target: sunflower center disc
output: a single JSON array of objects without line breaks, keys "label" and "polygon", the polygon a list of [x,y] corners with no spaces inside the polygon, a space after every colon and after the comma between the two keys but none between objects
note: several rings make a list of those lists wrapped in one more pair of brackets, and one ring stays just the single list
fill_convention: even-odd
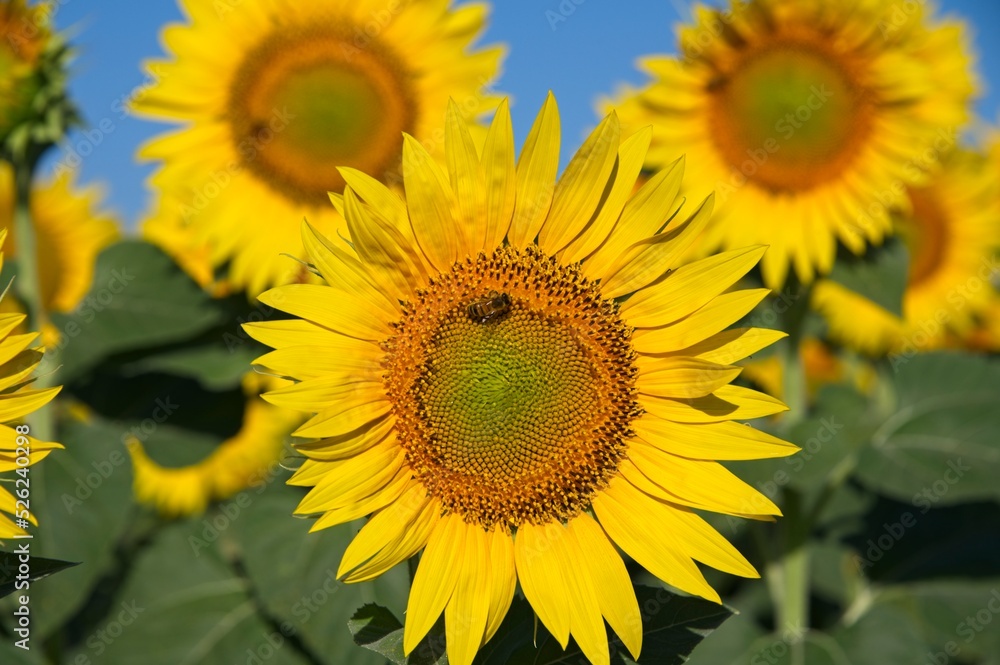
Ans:
[{"label": "sunflower center disc", "polygon": [[910,253],[908,284],[913,286],[921,283],[936,273],[943,262],[949,244],[947,214],[943,207],[931,191],[924,189],[910,189],[909,196],[912,206],[912,214],[899,224],[899,234],[903,239]]},{"label": "sunflower center disc", "polygon": [[772,46],[747,57],[732,73],[713,87],[711,111],[713,137],[729,164],[760,185],[777,192],[805,190],[837,177],[854,159],[869,130],[869,107],[848,68],[840,65],[833,54],[821,53],[809,45],[789,43]]},{"label": "sunflower center disc", "polygon": [[[634,397],[634,355],[630,343],[630,331],[618,317],[616,304],[601,298],[598,287],[586,281],[575,269],[562,267],[531,249],[522,254],[502,248],[489,257],[471,259],[432,281],[406,307],[396,336],[387,341],[387,391],[393,401],[400,441],[418,478],[446,507],[487,528],[498,522],[516,526],[526,521],[540,523],[573,517],[588,506],[591,496],[609,480],[625,452],[630,422],[639,413]],[[510,295],[510,307],[470,313],[468,305],[483,301],[491,291]]]},{"label": "sunflower center disc", "polygon": [[412,131],[415,110],[404,70],[397,58],[374,42],[358,49],[348,28],[317,26],[309,29],[281,31],[264,40],[247,58],[236,77],[230,97],[230,116],[233,138],[244,165],[269,185],[298,202],[329,206],[328,191],[342,191],[345,184],[336,167],[350,166],[380,178],[398,163],[403,131]]}]

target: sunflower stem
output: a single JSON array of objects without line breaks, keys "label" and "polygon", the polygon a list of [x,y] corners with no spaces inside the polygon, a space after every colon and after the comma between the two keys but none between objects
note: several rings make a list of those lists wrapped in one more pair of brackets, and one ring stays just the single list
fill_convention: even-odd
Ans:
[{"label": "sunflower stem", "polygon": [[[810,287],[799,285],[797,295],[793,296],[782,316],[783,330],[789,335],[784,341],[782,356],[783,382],[783,399],[790,410],[782,416],[782,428],[786,432],[803,419],[808,406],[806,380],[805,373],[801,357],[801,346],[810,295]],[[787,302],[783,297],[781,302]]]},{"label": "sunflower stem", "polygon": [[[28,331],[41,333],[48,322],[42,295],[37,240],[31,214],[31,192],[37,159],[32,156],[27,156],[13,163],[15,201],[13,222],[17,261],[17,274],[14,282],[19,301],[26,310]],[[54,437],[54,428],[51,409],[41,408],[27,416],[32,436],[40,441],[51,441]],[[49,387],[53,379],[52,372],[39,375],[33,387],[39,389]]]},{"label": "sunflower stem", "polygon": [[809,567],[808,546],[809,524],[805,513],[801,494],[796,489],[788,488],[785,493],[783,555],[780,564],[779,581],[780,597],[776,608],[777,616],[777,625],[784,633],[791,647],[792,665],[804,665],[804,645],[802,639],[808,629],[809,617]]}]

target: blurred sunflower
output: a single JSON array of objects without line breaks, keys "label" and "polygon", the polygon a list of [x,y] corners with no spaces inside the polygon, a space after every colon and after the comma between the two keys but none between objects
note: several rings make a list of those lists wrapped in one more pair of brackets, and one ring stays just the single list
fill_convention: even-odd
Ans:
[{"label": "blurred sunflower", "polygon": [[704,249],[766,243],[771,247],[760,264],[766,286],[781,288],[792,264],[802,283],[830,270],[835,257],[837,238],[858,255],[869,241],[878,244],[891,228],[887,208],[905,201],[904,185],[918,183],[925,160],[935,161],[934,150],[951,143],[956,126],[966,120],[968,101],[975,88],[961,24],[932,25],[921,3],[911,3],[900,21],[898,2],[889,0],[843,3],[808,0],[755,0],[732,3],[730,10],[698,8],[696,23],[679,29],[679,57],[650,57],[641,64],[655,79],[642,91],[625,91],[617,105],[624,127],[656,126],[646,167],[658,168],[684,153],[690,160],[688,187],[696,195],[715,190],[720,200],[718,219],[706,230]]},{"label": "blurred sunflower", "polygon": [[814,289],[812,304],[826,317],[832,338],[875,356],[909,346],[927,350],[946,345],[949,333],[960,338],[968,335],[996,295],[990,280],[997,275],[997,252],[1000,248],[1000,170],[992,169],[984,155],[965,150],[954,150],[944,161],[927,186],[909,189],[909,207],[894,214],[894,228],[909,250],[910,260],[901,318],[839,284],[826,280],[819,281]]},{"label": "blurred sunflower", "polygon": [[303,255],[296,229],[304,216],[332,237],[343,230],[343,219],[329,206],[328,191],[342,192],[345,183],[334,165],[348,165],[382,180],[396,180],[403,130],[437,147],[443,142],[440,123],[449,95],[461,99],[463,115],[470,123],[498,102],[485,89],[497,74],[504,49],[497,47],[468,51],[484,25],[488,5],[476,4],[450,10],[446,1],[411,0],[394,4],[375,0],[261,1],[219,11],[218,4],[183,0],[192,23],[169,27],[164,33],[165,46],[177,59],[149,66],[158,83],[133,104],[137,112],[152,117],[186,124],[182,130],[150,142],[140,153],[143,158],[165,162],[151,180],[167,199],[168,212],[193,225],[201,237],[211,242],[216,266],[228,261],[232,284],[255,295],[268,286],[302,277],[279,254]]},{"label": "blurred sunflower", "polygon": [[[19,433],[13,425],[51,401],[62,388],[58,387],[30,390],[26,389],[34,380],[31,376],[42,359],[44,349],[32,346],[38,337],[38,332],[21,335],[11,333],[25,321],[25,315],[14,313],[0,314],[0,473],[11,472],[24,467],[16,461],[25,456],[18,451],[24,446],[18,444]],[[10,538],[27,532],[3,513],[18,514],[16,497],[4,487],[0,485],[0,539]],[[28,436],[29,450],[28,459],[30,465],[39,462],[53,450],[63,448],[59,443],[39,441]],[[0,248],[7,237],[7,229],[0,229]],[[29,515],[28,521],[37,525],[37,519]],[[4,256],[0,252],[0,268]]]},{"label": "blurred sunflower", "polygon": [[167,517],[180,517],[202,513],[211,501],[224,500],[247,488],[268,482],[281,455],[285,439],[302,420],[299,414],[264,403],[258,396],[265,385],[273,388],[288,382],[249,374],[244,379],[243,386],[247,399],[241,427],[234,436],[224,441],[207,458],[185,467],[164,467],[151,458],[137,439],[130,440],[128,448],[133,464],[133,483],[135,495],[140,502],[149,504]]},{"label": "blurred sunflower", "polygon": [[764,254],[761,246],[736,250],[670,271],[675,259],[697,236],[711,215],[710,197],[687,220],[676,217],[683,165],[679,160],[631,194],[651,136],[648,128],[622,141],[617,117],[612,113],[593,131],[556,184],[561,124],[551,95],[540,112],[516,164],[507,102],[497,111],[480,156],[456,106],[450,106],[446,126],[447,173],[412,136],[403,140],[404,201],[384,185],[352,168],[340,170],[348,186],[334,202],[344,210],[352,249],[340,248],[306,225],[302,237],[313,267],[328,283],[287,285],[261,294],[261,301],[300,318],[245,325],[250,335],[276,350],[258,359],[261,366],[298,383],[265,395],[272,403],[314,414],[294,435],[313,440],[296,446],[308,459],[288,482],[312,488],[295,512],[319,516],[314,531],[375,513],[346,550],[338,574],[349,582],[368,580],[423,550],[408,602],[403,649],[409,654],[444,611],[449,662],[466,665],[496,632],[512,600],[516,583],[563,648],[572,635],[591,662],[609,663],[604,617],[635,657],[641,649],[642,627],[633,588],[615,544],[661,579],[684,591],[720,602],[694,561],[749,578],[758,574],[742,555],[694,511],[706,510],[761,519],[780,513],[773,503],[715,461],[786,456],[796,447],[732,420],[763,417],[786,409],[777,399],[729,384],[741,370],[731,364],[784,336],[780,332],[756,329],[724,330],[763,299],[766,289],[728,291]]},{"label": "blurred sunflower", "polygon": [[0,0],[0,143],[4,140],[10,130],[30,115],[32,101],[38,90],[38,82],[35,75],[42,54],[51,35],[47,27],[46,15],[47,7],[39,5],[30,8],[25,0]]},{"label": "blurred sunflower", "polygon": [[[36,186],[31,194],[31,213],[36,235],[39,277],[44,310],[64,313],[72,311],[86,295],[91,287],[97,254],[119,238],[119,223],[111,213],[101,209],[102,192],[98,186],[78,187],[69,171],[65,171],[48,183]],[[8,255],[17,259],[17,239],[13,229],[14,201],[12,168],[0,162],[0,224],[9,228]]]}]

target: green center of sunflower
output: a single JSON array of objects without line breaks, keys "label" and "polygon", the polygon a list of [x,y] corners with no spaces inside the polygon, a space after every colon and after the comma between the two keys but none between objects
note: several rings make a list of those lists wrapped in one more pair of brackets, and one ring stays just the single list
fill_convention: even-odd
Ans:
[{"label": "green center of sunflower", "polygon": [[345,183],[336,168],[348,165],[380,179],[398,163],[404,131],[413,131],[415,109],[407,73],[397,57],[374,41],[357,48],[347,26],[318,25],[308,28],[288,28],[275,32],[248,55],[235,78],[230,95],[229,116],[234,141],[243,164],[268,184],[296,202],[328,206],[328,191],[342,191]]},{"label": "green center of sunflower", "polygon": [[948,223],[948,214],[931,189],[910,189],[909,196],[912,206],[912,214],[903,219],[898,220],[897,228],[910,253],[908,273],[908,286],[918,285],[936,274],[943,263],[949,246]]},{"label": "green center of sunflower", "polygon": [[387,341],[387,389],[394,406],[399,440],[417,477],[448,509],[479,525],[537,523],[570,518],[587,508],[594,493],[607,483],[624,455],[631,421],[639,413],[634,397],[634,358],[629,331],[617,314],[617,308],[575,269],[562,267],[532,249],[522,253],[502,248],[490,256],[467,261],[434,280],[407,305],[394,337]]},{"label": "green center of sunflower", "polygon": [[728,162],[752,181],[773,191],[782,192],[805,190],[836,177],[852,162],[869,131],[869,107],[846,62],[824,49],[806,43],[783,43],[764,48],[747,57],[712,87],[712,137]]}]

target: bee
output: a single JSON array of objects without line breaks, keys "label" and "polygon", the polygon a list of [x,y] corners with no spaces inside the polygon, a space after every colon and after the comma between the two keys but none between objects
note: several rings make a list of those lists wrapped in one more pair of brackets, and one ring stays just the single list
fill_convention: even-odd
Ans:
[{"label": "bee", "polygon": [[492,289],[485,298],[474,301],[468,305],[467,312],[470,318],[481,323],[485,323],[492,320],[496,320],[509,310],[511,306],[511,297],[506,293],[499,293]]}]

